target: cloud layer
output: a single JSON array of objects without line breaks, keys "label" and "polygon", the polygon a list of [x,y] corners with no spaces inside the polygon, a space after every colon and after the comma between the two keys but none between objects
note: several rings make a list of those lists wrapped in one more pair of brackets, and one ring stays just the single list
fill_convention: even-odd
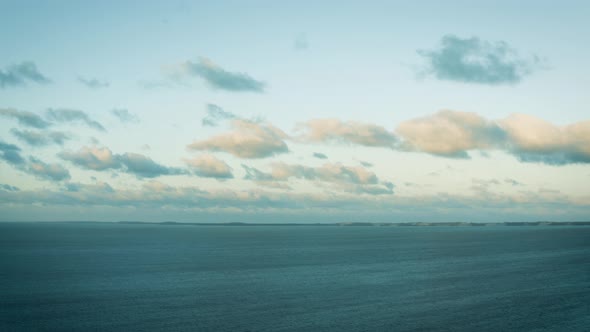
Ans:
[{"label": "cloud layer", "polygon": [[393,185],[389,182],[381,182],[374,173],[358,166],[348,166],[332,163],[327,163],[319,167],[312,167],[301,165],[293,165],[280,162],[271,164],[271,171],[266,173],[254,168],[242,165],[246,172],[245,179],[265,183],[273,181],[287,181],[291,178],[330,183],[335,185],[339,188],[349,192],[373,194],[393,194]]},{"label": "cloud layer", "polygon": [[536,57],[531,60],[527,60],[518,56],[517,52],[505,42],[490,42],[474,37],[465,39],[452,35],[447,35],[442,38],[440,48],[435,50],[419,50],[418,54],[425,58],[428,64],[424,74],[432,75],[438,79],[471,83],[495,85],[500,84],[511,84],[518,83],[535,69],[538,62]]}]

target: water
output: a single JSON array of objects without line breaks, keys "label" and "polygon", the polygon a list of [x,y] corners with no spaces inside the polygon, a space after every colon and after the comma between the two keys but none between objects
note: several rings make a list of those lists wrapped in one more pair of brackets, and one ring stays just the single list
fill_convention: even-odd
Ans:
[{"label": "water", "polygon": [[590,227],[506,227],[329,227],[307,226],[198,226],[59,223],[0,223],[0,331],[106,330],[133,331],[452,331],[590,331]]}]

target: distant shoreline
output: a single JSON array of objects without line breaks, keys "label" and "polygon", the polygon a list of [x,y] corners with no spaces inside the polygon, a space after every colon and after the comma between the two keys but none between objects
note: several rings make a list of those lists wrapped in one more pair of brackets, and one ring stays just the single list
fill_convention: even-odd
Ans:
[{"label": "distant shoreline", "polygon": [[442,226],[451,227],[474,227],[497,226],[590,226],[590,221],[563,221],[565,222],[551,221],[519,222],[398,222],[350,222],[328,223],[254,223],[232,222],[209,223],[189,222],[177,222],[173,221],[155,222],[133,221],[117,221],[113,222],[105,221],[0,221],[0,223],[89,223],[112,224],[131,224],[154,225],[200,226],[325,226],[330,227],[341,226],[394,227],[438,227]]}]

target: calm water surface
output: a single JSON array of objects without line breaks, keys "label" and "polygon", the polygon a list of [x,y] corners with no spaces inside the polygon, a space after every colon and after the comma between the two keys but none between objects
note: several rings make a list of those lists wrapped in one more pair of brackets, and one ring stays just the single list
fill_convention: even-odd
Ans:
[{"label": "calm water surface", "polygon": [[590,227],[506,227],[329,227],[307,226],[198,226],[61,223],[0,223],[0,331],[91,331],[95,330],[144,331],[457,331],[590,331]]}]

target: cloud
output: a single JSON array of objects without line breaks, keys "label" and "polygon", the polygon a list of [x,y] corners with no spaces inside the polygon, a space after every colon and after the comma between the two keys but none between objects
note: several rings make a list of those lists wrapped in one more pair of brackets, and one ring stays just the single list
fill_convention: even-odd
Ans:
[{"label": "cloud", "polygon": [[294,42],[293,46],[295,50],[300,51],[307,50],[309,47],[309,43],[306,35],[305,34],[301,34],[297,36]]},{"label": "cloud", "polygon": [[323,154],[324,153],[314,152],[312,156],[315,158],[320,159],[326,159],[328,158],[327,155]]},{"label": "cloud", "polygon": [[202,126],[209,126],[214,127],[218,125],[220,121],[232,119],[237,118],[234,114],[226,111],[217,105],[213,104],[207,104],[207,114],[202,120]]},{"label": "cloud", "polygon": [[28,172],[34,175],[39,178],[54,181],[58,181],[67,180],[71,178],[69,171],[61,165],[53,163],[54,164],[48,164],[38,159],[31,157],[30,162],[28,166]]},{"label": "cloud", "polygon": [[504,129],[508,137],[509,144],[508,150],[520,160],[526,162],[537,162],[554,165],[562,165],[572,163],[590,163],[590,121],[584,121],[565,126],[557,126],[538,118],[529,115],[521,114],[514,114],[503,120],[499,121],[499,125]]},{"label": "cloud", "polygon": [[533,116],[522,114],[513,114],[503,120],[488,120],[474,113],[445,110],[432,115],[403,122],[398,127],[396,132],[401,139],[399,149],[406,151],[417,151],[446,157],[469,158],[467,152],[471,150],[478,150],[483,152],[491,150],[499,150],[513,155],[523,162],[534,162],[552,165],[561,165],[577,163],[590,163],[590,121],[584,121],[564,126],[558,126]]},{"label": "cloud", "polygon": [[183,74],[194,76],[198,76],[204,79],[211,86],[218,89],[235,92],[264,92],[265,83],[257,80],[245,73],[227,71],[217,65],[210,60],[205,58],[200,58],[198,62],[196,63],[189,61],[186,62],[181,65],[181,70]]},{"label": "cloud", "polygon": [[0,71],[0,89],[9,87],[13,87],[25,85],[28,82],[33,82],[39,84],[48,84],[52,82],[38,70],[35,63],[29,61],[25,61],[18,64],[11,65]]},{"label": "cloud", "polygon": [[110,149],[106,148],[90,147],[82,147],[78,152],[71,152],[65,151],[58,154],[59,157],[65,160],[69,161],[78,166],[84,168],[97,171],[109,169],[116,169],[120,167],[120,163],[113,154]]},{"label": "cloud", "polygon": [[372,163],[364,161],[359,161],[360,164],[365,167],[373,167],[374,165]]},{"label": "cloud", "polygon": [[106,129],[98,122],[92,119],[84,112],[80,110],[70,109],[47,109],[47,116],[50,120],[63,123],[68,122],[80,122],[84,123],[90,127],[97,130],[101,131],[106,132]]},{"label": "cloud", "polygon": [[8,163],[16,166],[23,165],[25,162],[24,158],[20,154],[21,149],[18,146],[0,141],[0,158]]},{"label": "cloud", "polygon": [[127,173],[131,173],[141,178],[152,178],[164,175],[172,175],[187,174],[184,170],[177,168],[167,167],[157,163],[147,156],[135,153],[125,153],[116,157]]},{"label": "cloud", "polygon": [[0,184],[0,190],[2,190],[12,192],[20,191],[20,187],[19,189],[18,187],[6,184]]},{"label": "cloud", "polygon": [[445,110],[429,116],[402,122],[397,128],[396,132],[403,140],[400,147],[405,150],[419,151],[442,156],[464,158],[468,157],[467,151],[472,150],[493,148],[502,143],[505,137],[503,130],[496,124],[474,113]]},{"label": "cloud", "polygon": [[204,140],[195,142],[186,147],[190,150],[197,150],[220,151],[229,153],[237,157],[244,158],[263,158],[272,156],[278,154],[285,153],[289,151],[288,147],[284,140],[288,137],[283,131],[270,124],[262,123],[240,119],[234,119],[232,122],[233,131]]},{"label": "cloud", "polygon": [[228,164],[212,155],[208,154],[205,154],[190,160],[186,160],[186,162],[195,172],[198,176],[205,177],[220,179],[229,179],[233,178],[232,169]]},{"label": "cloud", "polygon": [[327,163],[319,167],[312,167],[300,165],[292,165],[280,162],[271,164],[271,173],[265,173],[255,168],[242,165],[246,172],[244,179],[251,180],[257,182],[287,181],[291,178],[325,182],[338,185],[337,187],[349,192],[372,194],[389,194],[393,193],[393,185],[389,182],[381,182],[375,174],[359,166],[346,166],[339,164]]},{"label": "cloud", "polygon": [[65,151],[58,154],[59,157],[72,163],[82,168],[98,171],[110,169],[117,170],[121,170],[125,172],[133,174],[140,178],[151,178],[163,175],[173,175],[186,174],[186,171],[178,168],[168,167],[162,165],[155,162],[150,158],[144,155],[135,153],[113,154],[111,150],[107,148],[89,147],[82,147],[78,152],[71,152]]},{"label": "cloud", "polygon": [[135,114],[131,113],[126,109],[113,109],[111,112],[114,116],[118,118],[122,123],[139,123],[140,121],[139,117]]},{"label": "cloud", "polygon": [[63,132],[57,131],[45,131],[23,130],[12,128],[11,133],[20,140],[26,143],[31,146],[45,146],[50,144],[54,144],[63,145],[66,140],[70,139],[70,136]]},{"label": "cloud", "polygon": [[337,119],[314,119],[302,124],[300,124],[297,129],[304,132],[299,139],[310,142],[330,142],[354,144],[373,147],[393,147],[397,140],[394,134],[388,131],[383,127],[377,125],[359,122],[351,121],[344,122]]},{"label": "cloud", "polygon": [[40,129],[47,128],[51,124],[44,120],[38,115],[34,113],[26,111],[21,111],[14,109],[0,109],[0,115],[7,117],[13,118],[17,120],[19,124]]},{"label": "cloud", "polygon": [[105,81],[101,81],[95,78],[89,78],[89,79],[82,77],[78,77],[78,82],[82,84],[91,89],[95,89],[106,88],[110,86],[110,83]]},{"label": "cloud", "polygon": [[526,76],[533,72],[539,61],[536,57],[531,60],[527,60],[519,57],[516,51],[505,42],[489,42],[475,37],[463,39],[453,35],[447,35],[442,38],[440,48],[436,50],[418,50],[418,54],[426,59],[428,63],[425,74],[435,76],[437,79],[462,82],[493,85],[518,83]]}]

